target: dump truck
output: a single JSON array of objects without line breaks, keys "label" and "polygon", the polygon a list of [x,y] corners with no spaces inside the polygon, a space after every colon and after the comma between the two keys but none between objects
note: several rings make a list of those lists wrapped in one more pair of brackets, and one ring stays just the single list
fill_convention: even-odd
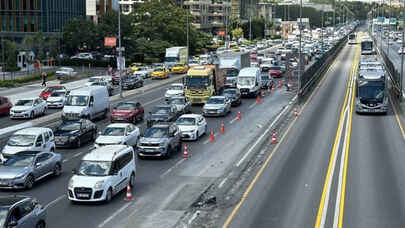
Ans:
[{"label": "dump truck", "polygon": [[212,96],[221,93],[224,87],[225,83],[225,76],[224,71],[219,69],[218,65],[207,65],[203,66],[197,66],[192,68],[188,70],[186,77],[184,78],[185,92],[185,96],[190,100],[192,104],[205,104],[208,99]]}]

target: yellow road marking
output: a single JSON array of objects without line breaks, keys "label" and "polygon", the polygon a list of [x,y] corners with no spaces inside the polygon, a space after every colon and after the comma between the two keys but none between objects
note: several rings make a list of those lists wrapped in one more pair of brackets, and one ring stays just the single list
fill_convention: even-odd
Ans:
[{"label": "yellow road marking", "polygon": [[353,70],[355,66],[355,64],[353,64],[349,74],[349,79],[347,83],[347,87],[343,105],[341,109],[341,111],[335,138],[329,163],[323,188],[320,202],[317,215],[315,224],[315,228],[319,228],[321,224],[321,220],[323,212],[327,190],[329,185],[329,181],[331,174],[333,165],[333,161],[337,151],[337,146],[342,129],[343,125],[344,116],[345,108],[347,105],[349,92],[349,88],[352,76],[353,76]]},{"label": "yellow road marking", "polygon": [[[228,217],[222,226],[222,228],[227,228],[235,215],[238,211],[246,199],[251,190],[254,186],[262,174],[264,170],[267,166],[278,149],[280,145],[284,140],[284,139],[288,134],[292,127],[295,123],[297,119],[298,118],[294,118],[292,122],[289,125],[287,129],[276,146],[274,147],[272,151],[267,158],[248,187],[243,194],[241,199],[233,209]],[[337,61],[338,58],[342,55],[343,51],[344,50],[342,50],[328,69],[323,78],[318,84],[316,88],[308,98],[306,102],[304,104],[302,110],[304,110],[306,106],[312,98],[317,91],[319,90],[320,86],[324,81],[327,77],[330,70],[336,65]]]}]

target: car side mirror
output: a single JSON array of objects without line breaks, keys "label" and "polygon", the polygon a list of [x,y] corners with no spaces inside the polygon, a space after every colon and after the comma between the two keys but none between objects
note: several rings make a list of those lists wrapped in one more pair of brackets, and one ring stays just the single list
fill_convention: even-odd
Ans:
[{"label": "car side mirror", "polygon": [[77,172],[77,170],[76,169],[72,169],[72,174],[76,174]]},{"label": "car side mirror", "polygon": [[8,227],[16,227],[18,224],[18,222],[16,221],[11,221],[8,223]]},{"label": "car side mirror", "polygon": [[35,168],[37,168],[41,166],[42,164],[39,162],[35,164]]}]

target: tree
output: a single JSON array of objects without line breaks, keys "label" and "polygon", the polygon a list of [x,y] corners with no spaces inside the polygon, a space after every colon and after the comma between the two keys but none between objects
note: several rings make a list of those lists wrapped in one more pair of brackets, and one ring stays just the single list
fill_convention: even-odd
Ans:
[{"label": "tree", "polygon": [[240,28],[233,29],[231,33],[232,33],[232,38],[238,40],[243,37],[243,29],[239,27]]},{"label": "tree", "polygon": [[6,58],[5,61],[5,71],[16,71],[18,70],[17,63],[17,44],[14,42],[7,40],[4,41],[5,53]]}]

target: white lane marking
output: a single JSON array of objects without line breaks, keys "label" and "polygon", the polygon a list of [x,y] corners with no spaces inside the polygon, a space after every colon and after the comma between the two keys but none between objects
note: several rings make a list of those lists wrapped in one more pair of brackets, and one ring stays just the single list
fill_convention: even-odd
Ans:
[{"label": "white lane marking", "polygon": [[167,175],[174,169],[177,167],[187,159],[182,159],[180,160],[173,166],[166,171],[161,175],[160,176],[161,180],[162,179]]},{"label": "white lane marking", "polygon": [[110,216],[100,224],[99,223],[98,228],[100,228],[104,226],[118,215],[123,211],[129,206],[132,204],[130,203],[128,203],[126,204]]},{"label": "white lane marking", "polygon": [[65,159],[61,162],[66,163],[68,160],[69,162],[69,159]]},{"label": "white lane marking", "polygon": [[236,117],[229,122],[231,124],[232,124],[237,120],[239,119]]},{"label": "white lane marking", "polygon": [[226,182],[228,179],[228,177],[227,177],[223,179],[218,186],[219,189],[223,187],[223,186]]},{"label": "white lane marking", "polygon": [[30,121],[27,121],[29,122],[25,122],[20,124],[15,125],[5,128],[1,129],[0,131],[0,135],[2,135],[19,130],[25,128],[32,127],[33,125],[34,124]]},{"label": "white lane marking", "polygon": [[164,97],[159,97],[155,99],[150,101],[143,104],[143,106],[146,106],[153,103],[158,101],[164,99]]},{"label": "white lane marking", "polygon": [[285,106],[283,110],[270,125],[266,130],[255,142],[244,155],[238,162],[236,165],[236,167],[239,167],[249,155],[253,150],[259,143],[268,132],[272,129],[274,125],[288,109],[288,106]]},{"label": "white lane marking", "polygon": [[45,207],[46,209],[57,203],[59,201],[67,197],[66,195],[62,195],[60,196],[46,205]]},{"label": "white lane marking", "polygon": [[72,158],[75,158],[81,155],[83,152],[80,152],[72,156]]},{"label": "white lane marking", "polygon": [[251,104],[248,108],[251,109],[256,105],[256,102],[255,102]]}]

